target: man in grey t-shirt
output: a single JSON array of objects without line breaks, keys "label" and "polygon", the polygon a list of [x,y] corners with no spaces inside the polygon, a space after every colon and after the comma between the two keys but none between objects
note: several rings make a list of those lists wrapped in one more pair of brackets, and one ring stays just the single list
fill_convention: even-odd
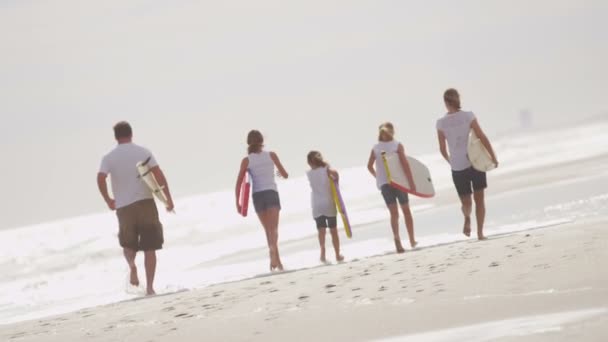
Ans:
[{"label": "man in grey t-shirt", "polygon": [[[114,132],[118,145],[102,159],[97,181],[99,190],[107,205],[110,210],[116,210],[119,223],[119,241],[130,269],[130,283],[134,286],[140,286],[135,261],[137,251],[144,251],[148,295],[156,294],[153,285],[156,267],[156,250],[161,249],[164,241],[162,225],[159,220],[157,208],[151,191],[139,176],[136,165],[138,162],[145,161],[164,192],[168,200],[167,210],[172,211],[174,206],[165,176],[150,151],[133,143],[131,126],[126,122],[120,122],[114,126]],[[110,197],[107,187],[107,178],[109,174],[111,178],[112,191],[114,198]]]}]

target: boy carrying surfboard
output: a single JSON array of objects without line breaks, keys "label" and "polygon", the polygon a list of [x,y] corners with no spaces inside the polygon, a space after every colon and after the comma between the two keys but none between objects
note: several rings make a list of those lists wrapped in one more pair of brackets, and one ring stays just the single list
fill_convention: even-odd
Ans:
[{"label": "boy carrying surfboard", "polygon": [[485,152],[489,156],[493,168],[498,167],[498,161],[489,140],[481,128],[473,112],[466,112],[461,110],[460,95],[456,89],[451,88],[444,91],[444,102],[448,112],[438,120],[436,125],[440,150],[441,154],[451,167],[453,181],[461,201],[464,218],[463,234],[469,237],[471,233],[472,194],[475,203],[477,226],[477,235],[479,240],[486,240],[483,231],[486,210],[485,206],[484,191],[487,187],[486,171],[491,168],[480,170],[474,168],[468,155],[469,137],[471,131],[478,139]]},{"label": "boy carrying surfboard", "polygon": [[383,124],[379,128],[379,141],[372,149],[368,162],[368,170],[376,179],[378,188],[381,192],[388,209],[390,213],[392,230],[397,253],[401,253],[405,252],[401,242],[399,231],[399,205],[404,215],[407,230],[411,247],[415,248],[417,244],[414,235],[414,226],[413,217],[409,205],[409,198],[407,193],[390,185],[384,164],[382,155],[386,153],[393,154],[398,154],[401,165],[411,187],[411,191],[416,192],[416,187],[409,164],[405,155],[405,151],[403,145],[394,139],[395,130],[392,123],[388,122]]}]

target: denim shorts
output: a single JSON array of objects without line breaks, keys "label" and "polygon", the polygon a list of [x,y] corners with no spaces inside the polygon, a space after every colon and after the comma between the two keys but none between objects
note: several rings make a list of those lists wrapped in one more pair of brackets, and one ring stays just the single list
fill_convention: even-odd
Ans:
[{"label": "denim shorts", "polygon": [[276,208],[281,209],[281,205],[279,195],[277,191],[271,190],[264,191],[253,193],[252,197],[254,206],[256,213],[264,212],[269,209]]},{"label": "denim shorts", "polygon": [[409,199],[408,194],[389,185],[390,184],[386,184],[381,187],[381,192],[385,202],[387,206],[399,203],[400,205],[404,205],[408,203]]}]

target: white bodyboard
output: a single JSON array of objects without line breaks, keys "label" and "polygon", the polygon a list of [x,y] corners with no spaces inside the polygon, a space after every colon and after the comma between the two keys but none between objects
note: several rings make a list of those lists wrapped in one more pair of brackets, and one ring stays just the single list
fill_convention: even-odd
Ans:
[{"label": "white bodyboard", "polygon": [[421,197],[429,198],[435,196],[435,191],[429,169],[420,161],[412,157],[406,156],[412,173],[413,180],[416,186],[416,191],[412,191],[409,183],[400,161],[398,153],[383,153],[383,160],[390,185],[405,192]]}]

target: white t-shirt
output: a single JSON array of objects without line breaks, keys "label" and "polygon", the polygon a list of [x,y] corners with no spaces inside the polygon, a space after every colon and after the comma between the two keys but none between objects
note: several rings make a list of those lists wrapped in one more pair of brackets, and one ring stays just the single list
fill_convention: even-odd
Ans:
[{"label": "white t-shirt", "polygon": [[373,149],[376,159],[376,176],[377,186],[379,190],[383,185],[388,184],[388,177],[382,158],[382,152],[385,152],[389,154],[393,153],[397,153],[399,148],[400,142],[395,140],[391,141],[385,142],[380,142],[373,147]]},{"label": "white t-shirt", "polygon": [[459,171],[467,169],[471,167],[467,152],[469,133],[471,129],[471,123],[475,120],[475,116],[473,112],[468,112],[460,111],[455,113],[445,115],[437,121],[437,130],[442,131],[446,138],[448,143],[450,158],[450,162],[452,170]]},{"label": "white t-shirt", "polygon": [[252,192],[255,193],[270,190],[278,191],[275,179],[275,170],[274,163],[269,152],[263,151],[259,153],[253,153],[248,156],[249,163],[248,170],[252,180]]},{"label": "white t-shirt", "polygon": [[311,193],[311,203],[313,215],[313,218],[317,218],[321,216],[333,217],[337,216],[337,210],[331,191],[330,180],[328,174],[328,167],[318,167],[320,168],[313,169],[307,172],[307,174],[310,184],[312,192]]},{"label": "white t-shirt", "polygon": [[114,195],[116,203],[116,208],[122,208],[141,200],[153,198],[153,194],[143,181],[139,177],[136,164],[149,158],[148,166],[151,168],[158,165],[154,157],[149,150],[132,143],[120,144],[103,158],[98,172],[110,175],[112,191]]}]

